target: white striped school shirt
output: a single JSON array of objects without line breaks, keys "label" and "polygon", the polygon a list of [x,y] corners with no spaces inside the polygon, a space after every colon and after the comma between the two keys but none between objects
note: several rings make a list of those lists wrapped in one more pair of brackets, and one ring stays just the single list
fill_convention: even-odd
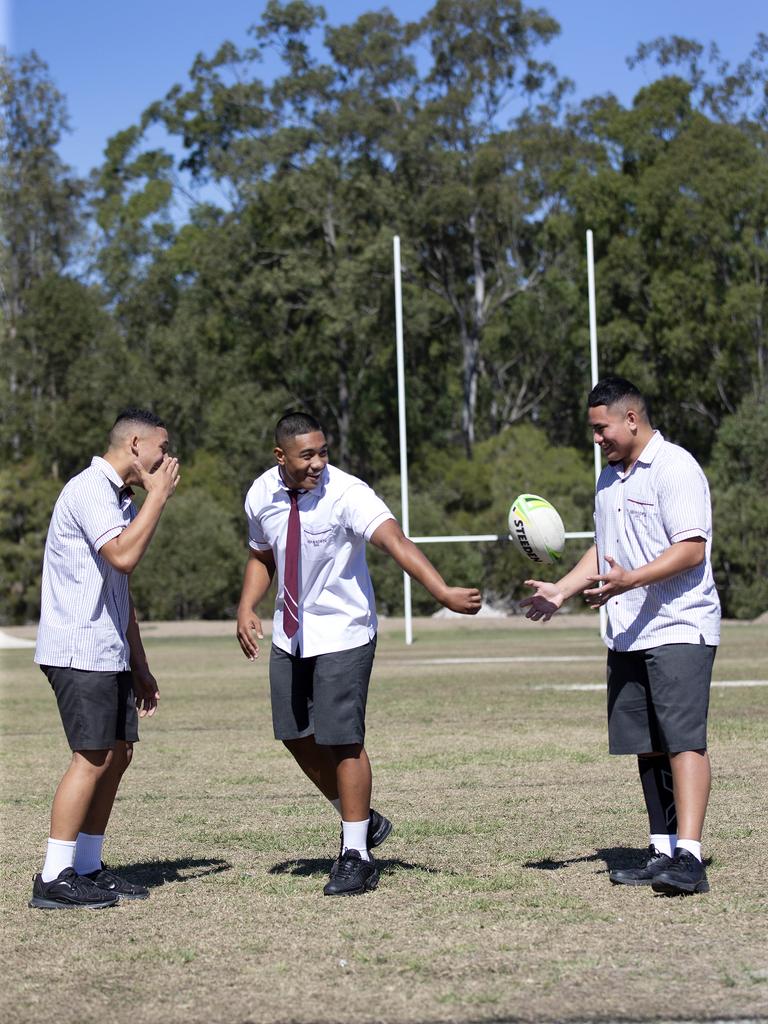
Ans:
[{"label": "white striped school shirt", "polygon": [[109,462],[97,456],[92,459],[91,466],[66,483],[55,504],[46,541],[42,578],[41,613],[34,661],[39,664],[97,671],[122,671],[130,668],[130,652],[126,637],[129,614],[128,575],[113,568],[99,553],[101,547],[128,526],[137,514],[129,489]]},{"label": "white striped school shirt", "polygon": [[605,641],[608,647],[618,651],[642,650],[666,644],[685,643],[715,645],[719,644],[720,606],[711,566],[712,522],[709,488],[705,475],[694,458],[685,449],[666,441],[657,430],[629,472],[625,474],[620,464],[606,466],[599,477],[595,499],[596,540],[601,573],[610,569],[604,558],[610,554],[624,569],[637,569],[658,557],[674,543],[698,537],[706,540],[705,559],[700,565],[664,581],[623,593],[607,603],[608,626]]}]

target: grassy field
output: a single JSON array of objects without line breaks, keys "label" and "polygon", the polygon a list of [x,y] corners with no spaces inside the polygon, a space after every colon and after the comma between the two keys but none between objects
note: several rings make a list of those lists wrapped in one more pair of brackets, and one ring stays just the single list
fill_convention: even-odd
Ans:
[{"label": "grassy field", "polygon": [[[271,737],[265,663],[248,664],[231,637],[176,636],[145,630],[146,646],[163,695],[161,712],[142,732],[142,741],[118,798],[105,853],[110,864],[153,887],[150,901],[98,913],[32,911],[26,905],[43,854],[51,795],[69,757],[52,695],[28,650],[1,652],[3,977],[1,1013],[6,1022],[142,1024],[159,1022],[368,1022],[645,1020],[768,1017],[768,769],[766,765],[768,687],[727,686],[713,688],[710,737],[715,781],[705,842],[712,893],[674,900],[608,884],[607,869],[633,860],[648,841],[634,759],[607,757],[603,692],[567,687],[603,683],[605,652],[594,629],[571,628],[564,619],[559,628],[483,621],[419,628],[411,649],[392,628],[381,635],[369,706],[368,746],[375,772],[374,805],[395,821],[395,833],[381,849],[382,879],[378,892],[344,901],[324,898],[321,891],[337,847],[338,819]],[[726,626],[714,678],[729,681],[768,680],[768,629],[736,624]]]}]

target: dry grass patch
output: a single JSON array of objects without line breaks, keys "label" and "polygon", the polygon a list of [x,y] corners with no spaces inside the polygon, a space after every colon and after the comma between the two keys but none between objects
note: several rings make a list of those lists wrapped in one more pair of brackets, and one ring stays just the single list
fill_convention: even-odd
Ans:
[{"label": "dry grass patch", "polygon": [[[143,728],[143,741],[118,799],[107,848],[109,861],[152,886],[151,901],[99,913],[43,913],[27,909],[31,875],[40,864],[52,791],[68,756],[49,688],[25,651],[3,651],[2,758],[4,964],[3,1015],[10,1022],[212,1022],[414,1022],[759,1017],[768,1013],[766,862],[768,854],[765,688],[713,690],[711,743],[715,782],[706,842],[712,893],[675,901],[609,885],[607,868],[630,860],[645,841],[645,822],[633,763],[606,756],[603,694],[536,687],[603,681],[603,648],[593,630],[444,625],[417,631],[418,642],[408,650],[395,632],[382,633],[370,703],[369,748],[375,768],[375,805],[394,819],[397,830],[381,850],[382,882],[376,894],[332,901],[320,894],[337,844],[338,820],[271,737],[265,663],[248,665],[229,638],[148,638],[147,644],[163,697],[159,718]],[[727,627],[715,674],[720,679],[768,679],[768,640],[760,627]],[[433,659],[575,655],[593,661],[425,666]]]}]

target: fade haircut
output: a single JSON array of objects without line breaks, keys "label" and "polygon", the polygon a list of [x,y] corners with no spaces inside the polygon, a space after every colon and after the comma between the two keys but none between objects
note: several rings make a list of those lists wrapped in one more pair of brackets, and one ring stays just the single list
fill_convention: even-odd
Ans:
[{"label": "fade haircut", "polygon": [[616,376],[609,376],[600,380],[589,393],[588,400],[588,408],[603,406],[609,407],[622,404],[625,408],[634,407],[639,415],[650,421],[649,404],[638,388],[631,382],[624,378]]},{"label": "fade haircut", "polygon": [[110,446],[116,446],[132,426],[143,428],[143,431],[166,427],[165,423],[161,418],[151,411],[133,407],[129,407],[119,413],[110,431],[109,440]]},{"label": "fade haircut", "polygon": [[291,411],[279,419],[275,427],[275,442],[277,446],[282,448],[285,442],[297,436],[317,432],[325,434],[323,427],[317,419],[310,414],[300,411]]}]

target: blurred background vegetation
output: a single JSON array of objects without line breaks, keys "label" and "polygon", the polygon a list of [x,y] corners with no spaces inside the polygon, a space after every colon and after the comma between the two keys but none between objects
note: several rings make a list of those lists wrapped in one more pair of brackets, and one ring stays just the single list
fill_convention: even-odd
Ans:
[{"label": "blurred background vegetation", "polygon": [[[607,91],[575,106],[555,67],[532,56],[560,30],[546,11],[511,0],[439,0],[420,22],[403,23],[385,9],[325,31],[322,54],[306,42],[325,14],[302,0],[281,4],[271,0],[243,52],[223,41],[211,58],[197,57],[188,77],[106,144],[104,164],[80,181],[61,163],[56,147],[67,126],[66,104],[38,56],[2,57],[0,164],[0,455],[0,623],[32,621],[38,615],[40,565],[50,510],[63,482],[104,450],[106,433],[121,406],[152,407],[168,421],[184,479],[132,584],[140,615],[152,618],[231,616],[247,551],[242,499],[253,478],[271,464],[273,422],[288,408],[307,407],[326,425],[334,463],[368,481],[400,510],[391,239],[399,233],[403,246],[412,533],[504,533],[509,502],[521,491],[541,492],[559,508],[569,531],[591,528],[592,458],[584,411],[589,379],[584,232],[594,229],[601,372],[628,375],[650,396],[655,426],[694,453],[710,476],[715,510],[714,562],[725,613],[748,619],[768,609],[768,301],[768,36],[760,35],[740,65],[728,67],[711,47],[679,37],[639,45],[633,60],[646,63],[649,82],[626,108]],[[427,553],[453,583],[479,584],[488,598],[509,605],[531,567],[507,545],[431,545]],[[399,613],[402,603],[400,571],[370,553],[381,611]],[[279,49],[285,74],[265,83],[256,74],[263,47]],[[173,153],[151,146],[158,125],[174,143]],[[415,611],[434,611],[432,599],[415,588]],[[573,561],[583,548],[572,541],[566,552]]]}]

